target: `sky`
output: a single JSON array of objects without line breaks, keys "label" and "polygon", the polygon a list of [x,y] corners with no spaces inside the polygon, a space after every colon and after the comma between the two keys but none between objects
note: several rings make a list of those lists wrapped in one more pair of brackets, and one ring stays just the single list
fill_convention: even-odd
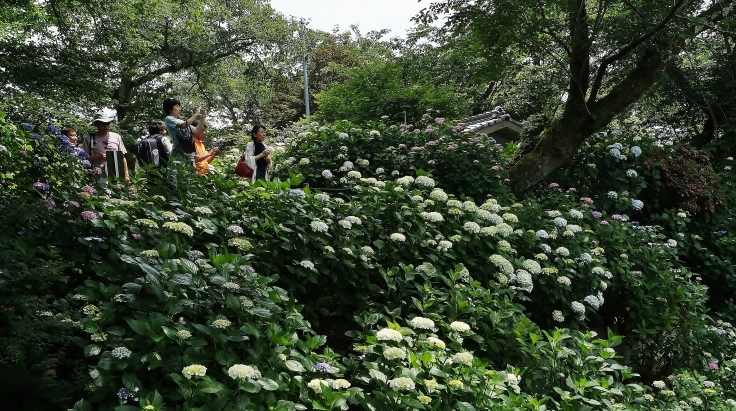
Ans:
[{"label": "sky", "polygon": [[421,10],[429,6],[433,1],[427,0],[420,1],[414,0],[269,0],[272,7],[286,16],[294,16],[298,19],[302,18],[311,19],[308,28],[331,32],[335,25],[339,25],[341,31],[347,31],[351,24],[358,24],[360,31],[364,34],[372,30],[388,29],[392,30],[387,37],[401,36],[405,37],[407,30],[415,25],[410,20]]}]

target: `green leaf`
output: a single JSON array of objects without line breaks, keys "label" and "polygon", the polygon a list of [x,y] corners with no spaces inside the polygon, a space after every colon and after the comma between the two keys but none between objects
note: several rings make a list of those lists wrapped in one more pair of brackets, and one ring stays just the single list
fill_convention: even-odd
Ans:
[{"label": "green leaf", "polygon": [[209,381],[205,380],[197,383],[197,390],[206,393],[214,394],[219,392],[225,390],[225,386],[220,383],[213,381]]},{"label": "green leaf", "polygon": [[477,411],[475,407],[470,404],[466,402],[458,402],[456,405],[456,409],[460,411]]},{"label": "green leaf", "polygon": [[261,385],[251,380],[246,380],[248,381],[242,382],[240,383],[240,387],[245,391],[251,393],[258,393],[261,389]]},{"label": "green leaf", "polygon": [[295,360],[288,360],[284,362],[286,366],[289,370],[296,372],[301,372],[305,371],[305,367],[299,362]]},{"label": "green leaf", "polygon": [[146,321],[133,319],[128,319],[126,321],[128,325],[132,330],[138,334],[147,335],[148,335],[148,329],[149,325]]},{"label": "green leaf", "polygon": [[172,277],[171,281],[177,284],[186,285],[191,285],[192,283],[192,275],[190,274],[177,274]]},{"label": "green leaf", "polygon": [[269,391],[273,391],[278,390],[279,386],[277,382],[271,379],[265,377],[260,379],[259,378],[258,382],[265,390]]}]

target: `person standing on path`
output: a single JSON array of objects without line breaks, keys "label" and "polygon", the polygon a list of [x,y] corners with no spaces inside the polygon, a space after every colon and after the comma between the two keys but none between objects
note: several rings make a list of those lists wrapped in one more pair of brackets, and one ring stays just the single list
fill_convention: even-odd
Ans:
[{"label": "person standing on path", "polygon": [[[169,138],[173,144],[173,152],[176,156],[177,152],[180,156],[182,151],[178,150],[179,144],[176,135],[177,128],[183,129],[191,126],[198,118],[202,117],[206,110],[200,107],[195,112],[189,119],[183,120],[178,118],[181,114],[181,104],[178,100],[171,98],[166,98],[163,103],[163,110],[166,115],[165,124],[168,132]],[[198,133],[203,132],[204,121],[201,121],[194,130]]]},{"label": "person standing on path", "polygon": [[[88,125],[97,127],[97,132],[88,134],[85,138],[83,144],[83,148],[89,155],[88,159],[91,163],[93,168],[98,167],[103,170],[103,174],[105,174],[106,156],[106,151],[121,151],[124,156],[127,152],[124,144],[119,134],[110,131],[110,124],[115,121],[113,117],[105,114],[101,111],[95,114],[92,122]],[[125,179],[129,180],[127,161],[123,156],[123,166]]]}]

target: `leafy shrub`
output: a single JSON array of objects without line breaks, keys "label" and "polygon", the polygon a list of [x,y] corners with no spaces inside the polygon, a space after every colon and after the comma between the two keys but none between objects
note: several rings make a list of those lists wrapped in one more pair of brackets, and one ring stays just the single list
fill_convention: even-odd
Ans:
[{"label": "leafy shrub", "polygon": [[[47,138],[26,144],[20,137],[27,135],[0,121],[4,130],[2,157],[26,147],[27,154],[1,164],[5,187],[17,201],[4,203],[13,221],[3,240],[50,268],[49,278],[62,283],[18,297],[39,296],[54,318],[70,324],[53,347],[81,346],[64,359],[80,381],[56,389],[63,394],[87,390],[75,409],[265,409],[396,409],[396,403],[419,409],[581,409],[600,406],[643,407],[642,388],[627,381],[651,367],[657,375],[678,367],[701,369],[705,361],[725,358],[722,342],[713,337],[704,308],[705,290],[679,262],[674,247],[658,229],[640,230],[625,217],[591,206],[598,203],[552,186],[541,198],[517,201],[504,185],[502,170],[488,170],[504,161],[498,149],[443,125],[418,133],[376,123],[364,131],[342,123],[306,126],[289,144],[277,164],[300,149],[305,157],[290,164],[288,180],[252,184],[227,175],[198,176],[185,166],[174,166],[162,172],[138,173],[132,185],[98,186],[73,153],[64,152],[64,140]],[[52,165],[42,174],[20,177],[44,153],[53,165],[74,160],[73,173]],[[441,157],[441,149],[485,159],[486,163],[465,161],[459,170],[447,166],[453,157]],[[374,332],[384,323],[404,336],[399,340],[379,340]],[[595,338],[589,329],[621,331],[627,339],[614,351],[620,337]],[[441,160],[447,167],[421,172],[427,155]],[[445,387],[431,393],[419,384],[432,376]],[[301,185],[302,181],[343,190],[331,195]],[[375,148],[414,144],[425,149],[401,152]],[[436,350],[423,342],[433,336],[446,343],[445,351]],[[389,347],[405,350],[404,361],[383,355]],[[333,185],[321,173],[326,169],[344,181]],[[631,201],[620,196],[609,204],[629,208]],[[467,181],[467,185],[441,189],[449,181]],[[693,356],[705,348],[714,350],[714,356]],[[59,266],[48,263],[61,254],[64,260]],[[417,316],[435,324],[423,329]],[[48,180],[48,190],[33,185]],[[55,199],[52,208],[39,199]],[[37,251],[53,247],[59,254]]]}]

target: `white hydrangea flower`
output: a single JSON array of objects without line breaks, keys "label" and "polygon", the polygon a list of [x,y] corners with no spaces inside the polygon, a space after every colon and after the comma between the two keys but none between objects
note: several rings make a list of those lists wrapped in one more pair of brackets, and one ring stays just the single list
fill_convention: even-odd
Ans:
[{"label": "white hydrangea flower", "polygon": [[580,256],[580,260],[585,263],[591,263],[592,261],[592,256],[588,253],[582,253]]},{"label": "white hydrangea flower", "polygon": [[435,325],[433,321],[430,319],[422,317],[414,317],[410,322],[412,328],[421,329],[433,329]]},{"label": "white hydrangea flower", "polygon": [[592,307],[596,309],[598,309],[602,304],[602,303],[598,298],[598,297],[593,295],[589,295],[584,298],[584,302],[585,302]]},{"label": "white hydrangea flower", "polygon": [[571,280],[566,276],[561,276],[557,278],[558,283],[569,286],[571,285]]},{"label": "white hydrangea flower", "polygon": [[567,213],[569,214],[571,218],[580,219],[582,219],[584,215],[583,214],[581,211],[573,209],[572,209]]},{"label": "white hydrangea flower", "polygon": [[585,306],[581,303],[577,301],[573,301],[571,304],[572,311],[580,315],[584,314],[585,312]]},{"label": "white hydrangea flower", "polygon": [[376,334],[377,340],[382,341],[395,341],[397,342],[402,340],[403,338],[402,334],[398,331],[389,328],[385,328],[380,330]]},{"label": "white hydrangea flower", "polygon": [[357,225],[361,225],[362,224],[362,220],[359,218],[355,216],[346,216],[345,219],[346,220],[353,224]]},{"label": "white hydrangea flower", "polygon": [[567,224],[567,220],[561,217],[556,217],[553,221],[556,226],[561,227],[565,227]]},{"label": "white hydrangea flower", "polygon": [[183,368],[182,373],[187,379],[191,379],[193,377],[202,377],[206,375],[207,368],[205,366],[198,364],[193,364]]},{"label": "white hydrangea flower", "polygon": [[513,266],[507,259],[500,255],[494,253],[489,259],[492,263],[498,267],[503,274],[509,275],[513,274],[514,270]]},{"label": "white hydrangea flower", "polygon": [[322,171],[322,176],[326,179],[331,179],[333,178],[333,174],[332,173],[329,169],[326,169]]},{"label": "white hydrangea flower", "polygon": [[314,272],[315,268],[314,263],[308,260],[302,260],[300,263],[301,266],[310,270],[313,270]]},{"label": "white hydrangea flower", "polygon": [[461,352],[454,354],[452,357],[453,362],[456,363],[462,364],[467,366],[471,366],[473,361],[473,355],[467,352]]},{"label": "white hydrangea flower", "polygon": [[498,234],[505,238],[509,236],[514,232],[513,227],[505,223],[500,223],[502,224],[497,225],[498,230]]},{"label": "white hydrangea flower", "polygon": [[634,178],[638,176],[638,173],[634,170],[632,169],[630,169],[626,171],[626,176],[630,178]]},{"label": "white hydrangea flower", "polygon": [[435,347],[439,349],[444,349],[446,348],[446,344],[441,340],[435,337],[427,337],[427,342],[430,346]]},{"label": "white hydrangea flower", "polygon": [[361,173],[357,171],[353,170],[352,170],[347,173],[347,177],[349,178],[356,179],[360,179],[361,177]]},{"label": "white hydrangea flower", "polygon": [[397,242],[402,242],[406,241],[406,236],[400,233],[393,233],[390,235],[390,239]]},{"label": "white hydrangea flower", "polygon": [[432,188],[435,186],[435,182],[432,178],[425,176],[418,176],[414,181],[415,184],[421,186],[421,187]]},{"label": "white hydrangea flower", "polygon": [[231,366],[228,370],[228,374],[232,379],[244,381],[248,379],[256,380],[261,378],[261,374],[258,370],[251,366],[242,364],[238,364]]},{"label": "white hydrangea flower", "polygon": [[564,256],[569,256],[569,251],[567,248],[563,247],[559,247],[554,251],[558,254]]},{"label": "white hydrangea flower", "polygon": [[312,379],[307,385],[307,387],[311,389],[316,393],[318,393],[318,394],[322,392],[322,387],[321,389],[322,384],[326,385],[330,385],[325,381],[320,379]]},{"label": "white hydrangea flower", "polygon": [[463,228],[464,230],[469,232],[473,234],[475,234],[479,233],[481,228],[477,223],[471,221],[464,223]]},{"label": "white hydrangea flower", "polygon": [[342,389],[346,389],[350,387],[351,383],[348,381],[344,379],[336,379],[336,380],[332,382],[332,389],[335,390]]},{"label": "white hydrangea flower", "polygon": [[527,259],[522,262],[522,267],[527,270],[532,274],[540,274],[542,271],[540,264],[537,261],[529,259]]},{"label": "white hydrangea flower", "polygon": [[405,176],[395,180],[397,184],[404,186],[408,186],[412,183],[414,182],[414,178],[410,176]]},{"label": "white hydrangea flower", "polygon": [[387,360],[402,359],[406,358],[406,352],[403,348],[393,347],[387,347],[384,351],[384,356]]},{"label": "white hydrangea flower", "polygon": [[508,213],[504,213],[502,216],[503,220],[513,223],[517,223],[519,222],[518,217],[514,214]]},{"label": "white hydrangea flower", "polygon": [[398,377],[388,381],[388,385],[393,389],[399,391],[412,390],[415,388],[415,384],[413,380],[407,377]]},{"label": "white hydrangea flower", "polygon": [[441,240],[438,245],[437,250],[441,252],[445,252],[449,251],[452,247],[453,243],[449,241],[445,240]]},{"label": "white hydrangea flower", "polygon": [[467,323],[459,321],[455,321],[450,324],[450,328],[455,331],[458,332],[466,332],[470,331],[470,327]]},{"label": "white hydrangea flower", "polygon": [[129,357],[132,353],[130,350],[125,347],[118,347],[114,349],[113,349],[111,353],[111,354],[114,358],[123,359]]},{"label": "white hydrangea flower", "polygon": [[541,230],[536,231],[535,234],[536,237],[541,239],[545,239],[549,238],[549,234],[544,230],[539,229]]},{"label": "white hydrangea flower", "polygon": [[561,311],[557,310],[554,310],[552,314],[553,320],[557,322],[564,322],[565,319]]},{"label": "white hydrangea flower", "polygon": [[442,189],[436,188],[430,194],[430,198],[431,198],[436,201],[442,202],[446,202],[448,200],[448,196]]},{"label": "white hydrangea flower", "polygon": [[340,220],[339,222],[338,220],[338,225],[345,229],[351,229],[353,224],[346,220]]}]

